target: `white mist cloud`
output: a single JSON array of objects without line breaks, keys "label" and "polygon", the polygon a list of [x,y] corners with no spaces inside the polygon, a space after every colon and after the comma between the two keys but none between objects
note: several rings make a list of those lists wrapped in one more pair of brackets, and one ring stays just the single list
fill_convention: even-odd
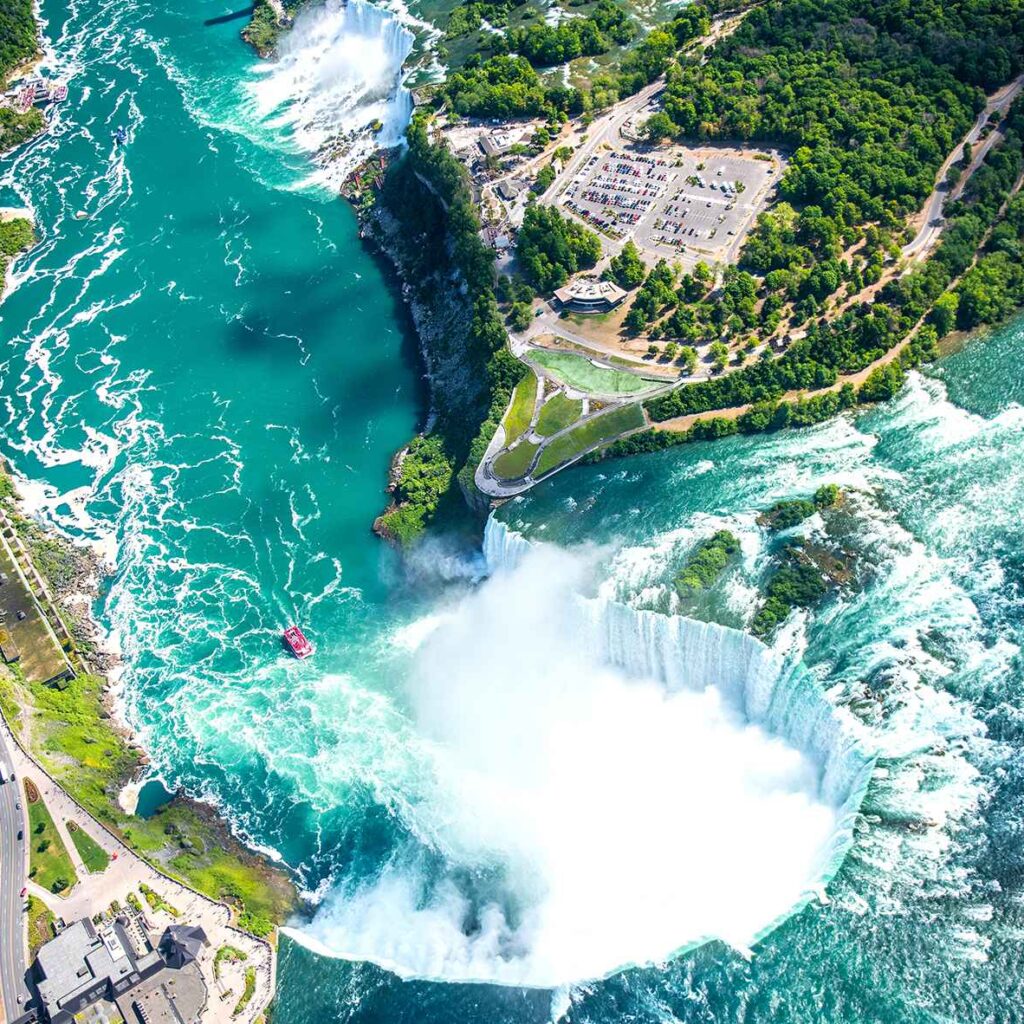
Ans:
[{"label": "white mist cloud", "polygon": [[746,721],[717,688],[669,693],[659,681],[631,678],[604,663],[577,594],[587,586],[588,558],[546,547],[527,553],[516,569],[493,576],[454,610],[403,636],[420,643],[409,684],[415,727],[433,753],[433,779],[423,800],[403,812],[410,837],[408,854],[386,867],[374,883],[334,893],[297,938],[328,954],[374,961],[403,975],[548,987],[603,975],[625,965],[663,960],[685,945],[716,935],[742,949],[820,881],[837,827],[837,811],[820,798],[820,767],[783,740]]}]

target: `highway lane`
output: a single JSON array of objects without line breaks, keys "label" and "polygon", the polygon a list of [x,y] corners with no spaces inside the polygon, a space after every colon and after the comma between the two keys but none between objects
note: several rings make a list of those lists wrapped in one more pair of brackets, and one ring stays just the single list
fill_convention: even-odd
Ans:
[{"label": "highway lane", "polygon": [[26,1010],[30,996],[25,980],[27,968],[24,901],[19,894],[27,881],[26,838],[18,839],[18,832],[27,837],[27,822],[24,809],[25,802],[20,780],[10,781],[13,761],[4,729],[0,729],[0,761],[3,765],[4,781],[0,788],[0,989],[8,1023],[15,1020]]}]

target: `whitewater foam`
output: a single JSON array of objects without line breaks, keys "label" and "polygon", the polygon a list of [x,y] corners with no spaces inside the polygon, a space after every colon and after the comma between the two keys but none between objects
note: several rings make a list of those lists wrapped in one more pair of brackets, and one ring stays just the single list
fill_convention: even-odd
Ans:
[{"label": "whitewater foam", "polygon": [[594,553],[533,546],[491,521],[484,550],[493,576],[454,609],[401,632],[401,643],[415,649],[409,700],[430,781],[401,814],[410,839],[368,884],[351,883],[328,896],[312,924],[292,934],[325,954],[375,962],[401,975],[548,988],[599,977],[633,964],[658,962],[714,936],[744,950],[796,908],[814,898],[833,875],[852,841],[854,818],[873,763],[851,720],[834,710],[802,667],[787,664],[750,636],[727,628],[633,609],[603,597],[581,597],[592,584]]},{"label": "whitewater foam", "polygon": [[[375,149],[399,145],[412,111],[411,95],[402,83],[404,61],[412,49],[414,36],[393,13],[362,0],[328,0],[327,4],[304,7],[296,17],[294,26],[282,39],[277,58],[257,65],[249,89],[258,118],[302,152],[312,155],[318,169],[311,180],[336,189],[351,169]],[[372,123],[381,122],[380,130],[372,131]]]}]

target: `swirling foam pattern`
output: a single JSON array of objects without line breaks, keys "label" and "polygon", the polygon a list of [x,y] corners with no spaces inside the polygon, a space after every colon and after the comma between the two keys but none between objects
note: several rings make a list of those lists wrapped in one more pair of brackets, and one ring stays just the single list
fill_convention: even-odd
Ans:
[{"label": "swirling foam pattern", "polygon": [[[481,564],[454,544],[436,543],[405,576],[366,530],[380,504],[389,454],[415,427],[417,373],[403,359],[398,306],[358,244],[349,212],[309,186],[311,159],[286,121],[261,115],[252,96],[266,75],[235,38],[239,22],[205,28],[202,19],[228,10],[118,0],[45,1],[48,70],[68,78],[72,99],[50,133],[2,163],[4,197],[35,208],[43,240],[16,265],[3,312],[2,444],[41,514],[101,548],[117,567],[98,609],[129,658],[122,700],[167,780],[219,803],[239,828],[293,865],[310,891],[367,892],[415,858],[428,879],[455,873],[465,893],[487,895],[503,884],[479,846],[435,812],[475,806],[438,802],[469,783],[439,774],[439,736],[417,712],[416,663],[432,620],[454,616]],[[568,473],[500,514],[512,530],[563,546],[597,543],[592,595],[648,614],[674,611],[670,573],[695,540],[720,524],[741,536],[744,565],[720,597],[719,618],[733,627],[748,621],[768,555],[755,510],[833,479],[856,492],[843,515],[864,585],[787,628],[779,653],[800,657],[834,706],[852,709],[880,755],[847,858],[824,894],[743,953],[743,931],[726,929],[738,891],[723,887],[705,907],[725,938],[657,967],[632,968],[602,981],[544,990],[399,980],[374,964],[322,958],[286,940],[281,964],[280,1019],[299,1024],[328,1020],[441,1022],[612,1021],[1016,1021],[1024,1004],[1020,950],[1022,742],[1019,663],[1024,493],[1017,324],[951,358],[885,408],[805,432],[717,443]],[[280,654],[278,629],[297,615],[320,646],[316,660],[299,665]],[[751,838],[731,850],[738,878],[764,877],[761,845]],[[659,958],[673,934],[657,949],[612,949],[605,963]],[[509,859],[510,837],[497,818],[485,849]],[[629,892],[635,859],[609,880]],[[110,132],[126,125],[130,144],[116,152]],[[549,982],[593,973],[589,967],[551,973]]]}]

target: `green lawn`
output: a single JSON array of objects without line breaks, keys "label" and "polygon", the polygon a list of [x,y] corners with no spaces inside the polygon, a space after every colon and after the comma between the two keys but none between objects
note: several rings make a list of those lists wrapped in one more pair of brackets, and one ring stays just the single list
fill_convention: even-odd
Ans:
[{"label": "green lawn", "polygon": [[578,419],[582,411],[582,400],[568,398],[564,393],[558,392],[543,405],[539,414],[536,428],[536,432],[543,436],[548,437],[569,426]]},{"label": "green lawn", "polygon": [[41,946],[54,937],[54,928],[55,916],[40,899],[31,894],[27,899],[28,939],[30,955],[33,959],[36,953]]},{"label": "green lawn", "polygon": [[531,369],[527,374],[517,385],[514,391],[511,405],[507,412],[504,420],[505,436],[505,444],[509,445],[523,434],[529,426],[532,418],[536,395],[538,379]]},{"label": "green lawn", "polygon": [[644,422],[642,409],[639,404],[631,404],[589,420],[553,441],[544,448],[534,473],[534,477],[539,477],[600,442],[612,439],[627,430],[641,427]]},{"label": "green lawn", "polygon": [[565,384],[575,389],[592,394],[615,395],[640,394],[661,387],[660,383],[644,379],[637,375],[594,365],[586,358],[572,353],[547,350],[531,350],[530,357],[536,362],[553,373]]},{"label": "green lawn", "polygon": [[36,793],[34,802],[28,799],[29,790],[26,786],[26,800],[29,822],[27,840],[30,852],[30,865],[29,874],[33,881],[50,891],[60,893],[73,887],[78,879],[69,855],[42,798]]},{"label": "green lawn", "polygon": [[73,842],[87,870],[91,873],[103,873],[110,861],[109,855],[92,837],[80,828],[76,822],[68,820],[66,826]]},{"label": "green lawn", "polygon": [[515,480],[521,478],[527,471],[539,446],[528,442],[522,442],[516,448],[502,453],[494,460],[493,467],[495,472],[501,477],[507,480]]},{"label": "green lawn", "polygon": [[254,968],[249,967],[245,969],[244,982],[244,987],[235,1008],[232,1012],[233,1017],[237,1016],[242,1013],[249,1003],[255,991],[256,979],[256,973]]}]

